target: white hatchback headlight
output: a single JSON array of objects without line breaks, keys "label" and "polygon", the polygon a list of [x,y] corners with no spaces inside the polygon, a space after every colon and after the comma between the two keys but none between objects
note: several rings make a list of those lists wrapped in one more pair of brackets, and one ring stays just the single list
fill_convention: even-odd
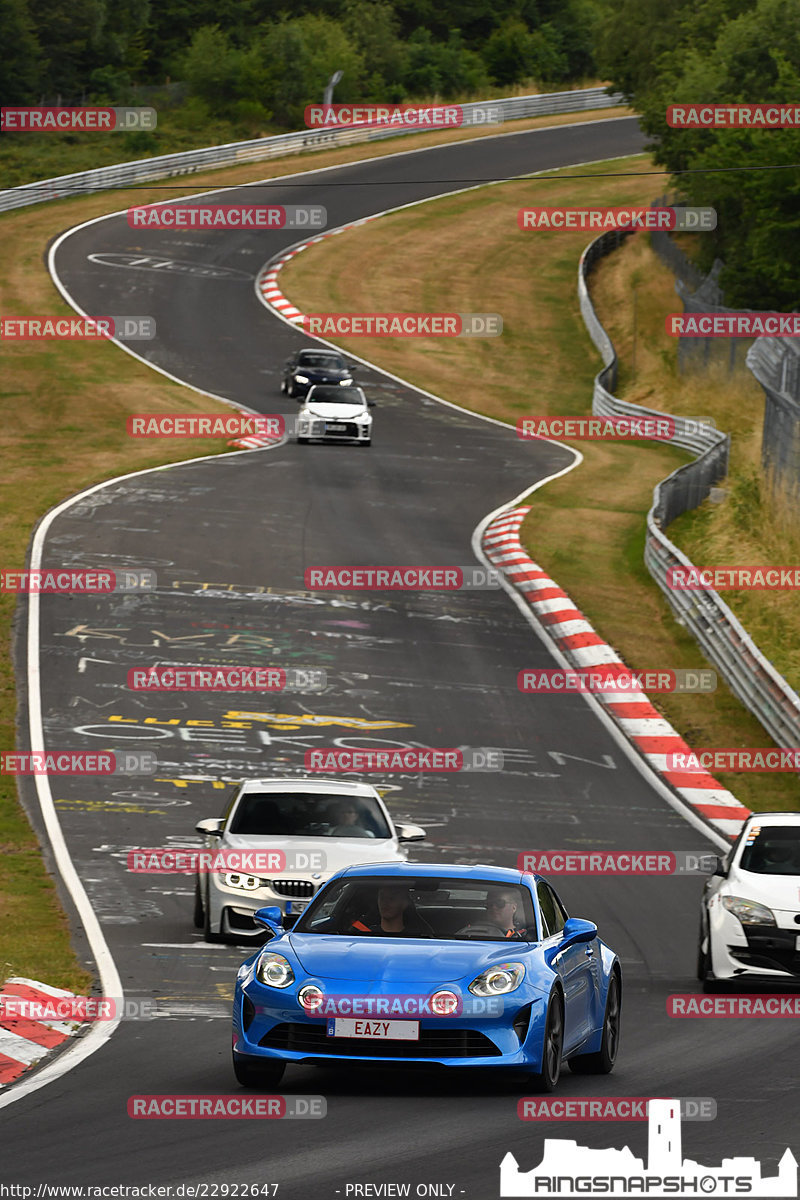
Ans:
[{"label": "white hatchback headlight", "polygon": [[722,906],[745,924],[768,925],[776,925],[775,916],[769,908],[749,899],[735,896],[723,896],[722,901]]},{"label": "white hatchback headlight", "polygon": [[259,958],[256,968],[256,978],[265,985],[282,989],[291,985],[295,980],[293,969],[287,959],[280,954],[272,953],[265,953]]},{"label": "white hatchback headlight", "polygon": [[519,987],[525,976],[525,965],[520,962],[508,962],[493,965],[482,972],[469,986],[469,991],[473,994],[479,996],[493,996],[511,993]]}]

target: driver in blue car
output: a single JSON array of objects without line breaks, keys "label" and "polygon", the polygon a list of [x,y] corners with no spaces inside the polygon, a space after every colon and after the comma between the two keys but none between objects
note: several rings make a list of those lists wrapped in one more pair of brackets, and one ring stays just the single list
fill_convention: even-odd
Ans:
[{"label": "driver in blue car", "polygon": [[524,938],[529,937],[529,930],[525,927],[519,926],[514,922],[519,908],[518,900],[513,892],[506,889],[498,889],[488,893],[486,902],[487,918],[487,923],[498,928],[505,938],[519,937]]}]

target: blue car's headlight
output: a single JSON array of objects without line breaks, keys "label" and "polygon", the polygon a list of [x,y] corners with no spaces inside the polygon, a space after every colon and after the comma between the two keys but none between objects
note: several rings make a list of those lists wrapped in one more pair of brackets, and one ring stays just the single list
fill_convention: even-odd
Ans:
[{"label": "blue car's headlight", "polygon": [[295,382],[302,384],[305,384],[309,383],[309,378],[301,374],[295,374]]},{"label": "blue car's headlight", "polygon": [[525,975],[525,965],[517,961],[493,965],[485,969],[469,986],[469,990],[472,994],[483,997],[500,995],[510,993],[519,987]]},{"label": "blue car's headlight", "polygon": [[285,988],[291,985],[296,979],[290,963],[282,955],[275,953],[265,953],[259,958],[256,968],[256,978],[265,985],[277,988]]}]

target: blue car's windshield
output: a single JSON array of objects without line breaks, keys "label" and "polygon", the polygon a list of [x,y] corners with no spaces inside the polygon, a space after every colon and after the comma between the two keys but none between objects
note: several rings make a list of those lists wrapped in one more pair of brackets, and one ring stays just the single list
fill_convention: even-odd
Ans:
[{"label": "blue car's windshield", "polygon": [[515,940],[536,941],[537,937],[532,898],[528,889],[520,885],[470,879],[438,878],[402,878],[375,875],[339,879],[322,891],[294,926],[294,932],[346,936],[404,937],[486,941]]}]

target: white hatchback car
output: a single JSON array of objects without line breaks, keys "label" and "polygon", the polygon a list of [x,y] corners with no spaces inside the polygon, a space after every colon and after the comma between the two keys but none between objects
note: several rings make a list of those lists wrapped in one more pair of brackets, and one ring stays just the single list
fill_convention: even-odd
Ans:
[{"label": "white hatchback car", "polygon": [[800,812],[751,814],[731,849],[717,864],[717,871],[706,882],[702,899],[697,974],[707,990],[714,990],[716,984],[739,979],[769,978],[800,982]]},{"label": "white hatchback car", "polygon": [[298,443],[306,443],[311,439],[319,439],[327,441],[349,441],[364,445],[371,445],[373,417],[368,410],[374,406],[374,401],[368,401],[362,388],[356,386],[316,385],[308,390],[296,419],[296,438]]},{"label": "white hatchback car", "polygon": [[[306,779],[249,779],[235,788],[221,817],[202,820],[195,827],[205,837],[205,848],[211,852],[265,850],[282,852],[287,857],[286,870],[270,871],[268,877],[243,870],[197,873],[195,888],[194,924],[204,930],[206,941],[247,940],[263,937],[264,927],[253,920],[253,913],[262,907],[277,906],[290,917],[296,917],[330,876],[345,866],[406,860],[407,852],[401,843],[424,840],[426,831],[415,825],[395,825],[378,792],[369,784],[314,777]],[[292,860],[299,858],[310,862],[310,868],[292,868]]]}]

